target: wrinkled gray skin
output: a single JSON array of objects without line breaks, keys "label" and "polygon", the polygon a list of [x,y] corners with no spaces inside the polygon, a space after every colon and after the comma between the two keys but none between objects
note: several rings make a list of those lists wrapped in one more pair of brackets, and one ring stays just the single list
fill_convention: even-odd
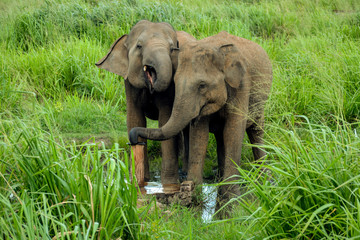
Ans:
[{"label": "wrinkled gray skin", "polygon": [[[175,50],[185,41],[195,41],[193,37],[185,32],[176,32],[170,24],[166,23],[154,23],[144,20],[137,23],[131,30],[129,34],[121,37],[113,44],[108,54],[99,61],[96,66],[124,77],[127,105],[127,127],[128,131],[135,127],[146,127],[146,117],[155,120],[159,120],[159,127],[163,126],[168,120],[171,114],[174,98],[174,84],[173,77],[175,72],[176,58],[173,54]],[[162,158],[161,180],[163,184],[172,184],[178,182],[178,163],[177,156],[178,150],[176,138],[169,138],[161,144]],[[149,166],[147,156],[147,150],[145,146],[144,152],[145,160],[145,181],[149,180]],[[146,142],[143,138],[141,141]]]},{"label": "wrinkled gray skin", "polygon": [[[268,56],[264,50],[257,44],[248,40],[231,35],[225,32],[221,32],[217,35],[183,45],[178,54],[178,64],[175,79],[175,101],[170,119],[163,127],[156,129],[133,128],[130,132],[129,139],[133,144],[138,140],[138,136],[155,140],[162,140],[167,139],[179,133],[186,125],[190,124],[190,142],[188,174],[188,180],[193,180],[197,184],[202,183],[202,173],[208,139],[209,131],[213,132],[216,138],[220,175],[224,180],[234,180],[234,175],[238,174],[234,164],[240,165],[243,138],[246,131],[252,144],[259,145],[263,144],[264,110],[264,105],[270,91],[272,80],[272,67]],[[239,195],[240,187],[233,185],[226,185],[220,188],[220,196],[228,200],[233,194]],[[261,159],[266,154],[260,148],[254,147],[253,153],[256,160]]]}]

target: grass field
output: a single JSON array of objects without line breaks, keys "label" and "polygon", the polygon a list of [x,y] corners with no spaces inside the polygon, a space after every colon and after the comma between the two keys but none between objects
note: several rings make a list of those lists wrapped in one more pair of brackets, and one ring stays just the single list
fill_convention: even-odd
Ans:
[{"label": "grass field", "polygon": [[[356,0],[260,0],[228,1],[208,0],[158,1],[132,0],[120,1],[102,0],[26,0],[20,1],[0,0],[0,232],[0,238],[9,239],[280,239],[360,239],[360,2]],[[176,30],[185,30],[199,39],[224,31],[259,43],[268,53],[273,65],[274,77],[271,95],[266,107],[266,149],[275,184],[259,181],[259,170],[253,162],[249,144],[245,143],[243,155],[243,168],[239,168],[239,174],[248,187],[247,196],[235,200],[237,206],[230,214],[232,218],[204,223],[201,219],[201,208],[188,209],[177,206],[170,207],[170,215],[158,209],[149,213],[146,207],[136,208],[137,195],[128,172],[126,121],[126,104],[123,81],[120,77],[96,68],[94,64],[105,54],[112,43],[141,19],[170,22]],[[216,156],[214,139],[210,138],[206,174],[211,174]],[[150,143],[151,157],[158,158],[158,143]]]}]

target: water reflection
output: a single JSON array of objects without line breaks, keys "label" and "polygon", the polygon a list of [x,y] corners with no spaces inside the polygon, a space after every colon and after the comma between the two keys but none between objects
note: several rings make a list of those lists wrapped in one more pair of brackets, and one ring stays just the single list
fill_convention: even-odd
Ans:
[{"label": "water reflection", "polygon": [[147,182],[146,186],[144,186],[144,188],[146,192],[146,194],[150,194],[163,193],[163,189],[164,191],[162,184],[158,182]]},{"label": "water reflection", "polygon": [[212,185],[203,185],[202,190],[204,196],[205,196],[203,209],[202,218],[203,222],[207,223],[210,222],[211,222],[213,214],[215,213],[216,202],[217,192],[216,187]]}]

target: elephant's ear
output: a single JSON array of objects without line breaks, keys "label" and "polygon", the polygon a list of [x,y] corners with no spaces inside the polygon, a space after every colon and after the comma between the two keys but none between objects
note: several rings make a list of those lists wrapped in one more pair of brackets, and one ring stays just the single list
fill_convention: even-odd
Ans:
[{"label": "elephant's ear", "polygon": [[178,63],[178,57],[180,49],[178,48],[172,48],[171,51],[171,58],[173,70],[173,73],[175,73],[177,69]]},{"label": "elephant's ear", "polygon": [[246,72],[245,64],[244,64],[243,60],[239,57],[241,53],[238,50],[233,44],[227,44],[220,47],[220,51],[223,53],[224,57],[224,69],[223,69],[225,76],[225,80],[230,86],[234,88],[238,88],[239,87],[244,76]]},{"label": "elephant's ear", "polygon": [[121,76],[125,79],[127,78],[128,68],[128,55],[126,45],[125,47],[125,42],[128,36],[125,34],[114,42],[109,51],[107,55],[105,56],[95,64],[98,67]]}]

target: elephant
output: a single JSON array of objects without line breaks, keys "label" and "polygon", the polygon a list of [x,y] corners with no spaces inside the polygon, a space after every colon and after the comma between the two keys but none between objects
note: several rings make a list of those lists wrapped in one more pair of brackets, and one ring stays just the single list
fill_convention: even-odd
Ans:
[{"label": "elephant", "polygon": [[[236,180],[237,168],[240,164],[243,138],[246,132],[253,147],[253,153],[255,160],[263,159],[266,154],[259,146],[263,144],[264,126],[264,107],[271,89],[272,81],[272,68],[270,60],[264,49],[252,41],[232,35],[226,32],[221,32],[216,35],[182,45],[180,49],[176,51],[178,55],[176,73],[174,77],[175,85],[175,98],[171,116],[167,123],[160,128],[155,129],[133,128],[129,133],[129,138],[132,145],[138,143],[139,137],[154,140],[165,140],[177,134],[188,125],[190,125],[188,179],[193,181],[197,184],[201,184],[203,168],[207,145],[210,132],[214,133],[217,144],[217,153],[219,168],[219,174],[223,180],[228,181]],[[240,194],[240,185],[227,184],[220,187],[218,194],[225,200]]]},{"label": "elephant", "polygon": [[[158,121],[160,127],[166,123],[170,117],[174,98],[174,75],[177,56],[174,55],[176,49],[187,41],[195,41],[194,37],[187,33],[182,31],[176,32],[170,24],[165,22],[155,23],[145,20],[141,20],[133,26],[129,33],[122,36],[114,42],[109,51],[103,58],[96,63],[96,66],[121,76],[124,78],[126,99],[127,125],[128,132],[135,127],[146,127],[146,117]],[[178,149],[176,138],[171,138],[161,143],[162,158],[161,181],[164,184],[173,184],[178,182]],[[150,177],[146,144],[144,150],[145,164],[145,181],[148,181]]]}]

